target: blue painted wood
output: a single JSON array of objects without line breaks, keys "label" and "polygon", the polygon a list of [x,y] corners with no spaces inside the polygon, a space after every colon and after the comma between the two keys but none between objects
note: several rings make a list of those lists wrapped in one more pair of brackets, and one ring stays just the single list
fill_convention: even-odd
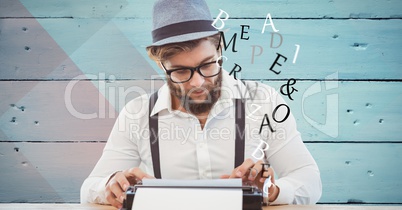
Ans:
[{"label": "blue painted wood", "polygon": [[[104,143],[9,143],[2,142],[0,146],[0,166],[2,178],[0,182],[0,202],[79,202],[79,190],[82,182],[91,171],[101,154]],[[323,187],[323,195],[319,202],[330,203],[362,202],[369,203],[402,203],[401,193],[402,181],[401,182],[402,171],[398,169],[402,163],[401,144],[307,144],[321,171]]]},{"label": "blue painted wood", "polygon": [[[71,81],[21,81],[17,82],[7,81],[0,82],[0,90],[7,90],[7,94],[0,93],[0,141],[86,141],[106,141],[109,135],[111,129],[118,115],[117,109],[121,109],[129,100],[152,91],[161,86],[161,81],[153,83],[150,81],[134,81],[118,83],[107,82],[103,81],[97,82],[75,80]],[[83,77],[79,79],[85,79],[88,77]],[[99,77],[97,79],[103,79]]]},{"label": "blue painted wood", "polygon": [[30,202],[32,203],[45,202],[53,203],[58,202],[79,202],[79,193],[81,184],[89,174],[101,155],[105,143],[46,143],[42,144],[38,143],[6,143],[2,142],[0,145],[0,162],[1,176],[0,183],[2,186],[0,189],[0,203],[8,202],[23,203]]},{"label": "blue painted wood", "polygon": [[[400,18],[402,5],[399,0],[333,0],[329,1],[313,0],[268,1],[268,0],[247,1],[237,0],[220,0],[222,1],[206,0],[214,17],[219,14],[219,9],[222,9],[229,13],[231,17],[243,17],[252,18],[257,17],[264,18],[268,12],[277,17],[296,18]],[[111,2],[107,0],[88,1],[76,2],[67,1],[37,0],[19,0],[25,6],[34,17],[63,17],[86,18],[108,18],[112,17],[127,18],[150,18],[154,0],[147,1],[133,0],[126,1],[120,0]],[[0,10],[0,17],[27,17],[23,10],[25,9],[20,6],[13,0],[3,0]]]},{"label": "blue painted wood", "polygon": [[[275,20],[276,27],[283,38],[282,44],[277,48],[271,48],[272,28],[267,28],[265,34],[260,33],[265,20],[253,20],[243,19],[227,21],[227,28],[231,29],[226,34],[228,43],[234,33],[238,33],[235,48],[238,52],[231,52],[232,46],[223,54],[229,58],[224,64],[225,69],[231,70],[237,64],[242,67],[242,79],[283,79],[287,78],[310,79],[322,79],[338,71],[338,79],[364,80],[371,79],[402,80],[402,75],[400,71],[402,67],[398,51],[402,45],[402,41],[399,37],[402,32],[402,20]],[[69,79],[73,78],[81,73],[92,74],[104,73],[108,75],[113,75],[118,79],[150,79],[152,75],[164,74],[148,57],[145,50],[146,46],[151,43],[151,20],[114,20],[110,22],[102,20],[72,19],[45,19],[33,20],[7,19],[2,21],[2,39],[0,39],[0,63],[2,63],[0,74],[0,79]],[[239,24],[250,24],[248,41],[240,39],[241,28]],[[274,70],[282,72],[278,75],[269,70],[277,57],[277,53],[287,57],[287,62],[281,57],[278,62],[283,66],[275,65]],[[274,35],[274,42],[272,46],[276,47],[280,42],[279,35]],[[296,58],[296,44],[301,46]],[[253,47],[255,56],[253,61]],[[261,56],[256,56],[262,51]]]},{"label": "blue painted wood", "polygon": [[[233,0],[217,1],[207,0],[214,18],[222,8],[230,14],[231,20],[227,21],[228,37],[237,32],[240,38],[240,24],[250,25],[250,41],[237,41],[238,53],[225,53],[229,59],[223,66],[230,71],[235,62],[243,67],[241,78],[262,80],[278,89],[290,78],[296,78],[298,92],[293,95],[294,101],[285,98],[294,113],[304,140],[309,142],[308,147],[320,166],[323,182],[323,196],[320,202],[333,202],[402,203],[400,178],[401,152],[401,143],[400,121],[402,65],[400,60],[402,3],[398,0],[337,0],[249,1]],[[109,103],[116,105],[117,100],[108,90],[127,89],[134,84],[143,87],[146,92],[151,90],[149,82],[143,80],[162,73],[147,57],[144,49],[150,42],[152,1],[131,0],[127,1],[61,1],[1,0],[0,8],[0,80],[10,80],[0,82],[0,183],[0,202],[78,202],[78,190],[82,180],[86,177],[100,155],[104,143],[82,143],[82,141],[94,141],[105,140],[117,114]],[[80,81],[73,93],[74,104],[79,111],[86,114],[95,113],[106,117],[99,119],[85,120],[74,117],[67,109],[65,101],[66,87],[71,79],[79,80],[84,72],[88,81]],[[280,48],[270,48],[271,28],[267,27],[266,33],[260,34],[267,13],[271,13],[276,27],[284,38]],[[287,56],[289,60],[282,65],[280,76],[268,70],[277,53]],[[251,63],[252,45],[261,45],[265,51]],[[295,44],[300,44],[300,51],[294,65]],[[110,79],[109,84],[97,83],[98,78]],[[4,143],[10,141],[36,141],[39,143]],[[127,101],[139,94],[134,91],[127,96]],[[335,111],[339,119],[326,121],[332,117]],[[99,100],[99,93],[109,100]],[[328,81],[315,82],[334,79],[342,82]],[[17,153],[14,148],[23,148]],[[69,143],[59,143],[60,139]],[[328,141],[341,142],[333,144]],[[381,82],[385,80],[396,82]]]},{"label": "blue painted wood", "polygon": [[[97,140],[105,141],[117,116],[118,111],[130,100],[142,94],[153,92],[162,85],[163,81],[116,81],[106,82],[102,81],[68,81],[16,82],[0,82],[0,89],[9,91],[7,95],[0,94],[0,130],[3,134],[0,139],[8,141],[37,141],[72,140],[76,141]],[[344,141],[349,142],[358,141],[393,142],[402,141],[401,134],[400,107],[402,107],[402,90],[400,82],[342,82],[328,81],[324,82],[306,81],[296,81],[294,87],[299,91],[292,94],[293,101],[283,95],[297,121],[298,128],[302,135],[304,141]],[[286,81],[265,82],[279,90]],[[20,108],[24,106],[24,112]]]},{"label": "blue painted wood", "polygon": [[[304,141],[393,141],[401,141],[402,133],[400,130],[402,123],[399,118],[401,113],[402,101],[401,82],[344,82],[328,81],[316,82],[298,81],[293,87],[299,91],[291,95],[294,101],[283,95],[281,95],[285,98],[297,120],[297,124]],[[287,82],[265,82],[274,87],[279,91]],[[284,86],[283,92],[288,92]]]},{"label": "blue painted wood", "polygon": [[399,168],[402,164],[401,144],[394,144],[307,144],[308,148],[314,157],[320,169],[321,176],[323,183],[323,193],[319,202],[338,203],[338,202],[345,203],[358,203],[362,202],[367,203],[402,203],[402,183],[400,179],[402,172]]}]

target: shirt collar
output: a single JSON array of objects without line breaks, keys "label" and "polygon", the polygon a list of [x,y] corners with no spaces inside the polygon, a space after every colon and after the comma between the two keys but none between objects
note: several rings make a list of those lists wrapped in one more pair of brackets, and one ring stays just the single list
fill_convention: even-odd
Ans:
[{"label": "shirt collar", "polygon": [[158,91],[158,98],[150,115],[151,116],[155,115],[156,114],[165,109],[169,110],[169,114],[172,110],[171,100],[171,96],[169,88],[166,82]]},{"label": "shirt collar", "polygon": [[[230,76],[228,72],[222,69],[222,82],[221,95],[211,111],[214,111],[211,113],[218,113],[222,110],[228,107],[233,106],[233,99],[241,99],[246,87],[241,81],[242,80],[237,80]],[[158,90],[158,99],[151,113],[151,117],[156,114],[165,109],[167,109],[171,114],[172,110],[171,95],[167,82]]]},{"label": "shirt collar", "polygon": [[222,73],[222,88],[221,95],[220,99],[241,99],[242,97],[240,93],[244,91],[239,92],[239,90],[243,90],[245,86],[244,85],[241,81],[242,80],[237,80],[232,77],[232,75],[231,77],[227,71],[223,70]]}]

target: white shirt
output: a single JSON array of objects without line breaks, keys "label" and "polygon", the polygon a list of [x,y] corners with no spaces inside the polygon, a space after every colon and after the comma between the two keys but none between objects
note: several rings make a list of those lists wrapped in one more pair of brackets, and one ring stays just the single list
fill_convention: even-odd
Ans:
[{"label": "white shirt", "polygon": [[[280,189],[279,197],[271,204],[314,204],[319,200],[322,190],[319,170],[314,160],[302,141],[300,134],[297,130],[295,120],[291,113],[284,122],[279,123],[286,115],[288,110],[283,105],[279,107],[275,113],[275,121],[272,117],[274,110],[278,105],[285,103],[281,96],[271,87],[258,82],[247,82],[248,89],[240,80],[236,80],[225,71],[222,71],[222,87],[221,96],[211,110],[203,130],[196,116],[172,109],[171,104],[171,96],[167,85],[162,86],[158,92],[159,97],[150,115],[158,114],[160,161],[162,179],[216,179],[225,174],[231,174],[234,168],[235,129],[235,108],[234,99],[248,98],[245,102],[246,125],[245,130],[245,158],[251,158],[256,162],[262,156],[274,169],[277,176],[275,183]],[[101,157],[93,170],[81,187],[81,203],[107,203],[105,196],[105,185],[111,175],[116,172],[139,166],[142,162],[146,173],[153,175],[152,161],[150,147],[148,121],[149,113],[148,109],[149,95],[144,95],[130,101],[122,110],[112,130]],[[264,158],[259,149],[262,141],[266,142],[269,146]],[[271,132],[269,126],[263,126],[260,134],[261,124],[267,124],[264,114],[267,114],[270,124],[276,132]]]}]

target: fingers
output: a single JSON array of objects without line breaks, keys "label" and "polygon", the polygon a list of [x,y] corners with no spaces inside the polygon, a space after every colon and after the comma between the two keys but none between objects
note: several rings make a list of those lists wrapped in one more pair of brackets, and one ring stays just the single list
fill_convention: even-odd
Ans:
[{"label": "fingers", "polygon": [[124,174],[132,185],[136,184],[139,181],[145,178],[155,178],[147,174],[140,169],[141,168],[136,167],[134,168],[129,169],[125,171],[124,170]]},{"label": "fingers", "polygon": [[235,169],[233,171],[229,178],[243,178],[245,182],[245,180],[254,181],[255,179],[263,176],[264,175],[259,173],[262,171],[263,171],[264,163],[262,160],[258,161],[255,164],[251,158],[247,159],[239,166]]},{"label": "fingers", "polygon": [[241,178],[247,174],[249,169],[253,167],[254,165],[254,161],[249,158],[248,158],[239,166],[234,170],[229,178]]},{"label": "fingers", "polygon": [[129,183],[128,181],[122,172],[118,172],[110,180],[106,186],[106,198],[109,203],[113,206],[117,208],[121,208],[125,197],[125,189],[122,187],[127,185],[127,188]]},{"label": "fingers", "polygon": [[113,206],[117,208],[122,208],[122,204],[124,201],[125,197],[125,193],[128,187],[135,184],[139,181],[145,178],[153,178],[153,177],[147,174],[140,169],[136,167],[137,168],[132,168],[127,170],[123,172],[118,172],[111,178],[106,186],[106,198],[109,203]]},{"label": "fingers", "polygon": [[122,203],[121,203],[114,198],[111,194],[112,193],[108,192],[106,193],[107,197],[106,198],[109,203],[109,204],[118,209],[121,209],[123,207]]},{"label": "fingers", "polygon": [[230,178],[231,175],[228,175],[226,174],[219,177],[222,179],[226,179]]},{"label": "fingers", "polygon": [[250,181],[253,181],[258,178],[263,177],[264,177],[264,173],[263,175],[265,169],[263,168],[264,166],[264,162],[261,160],[256,162],[252,168],[250,168],[250,173],[248,177],[249,182]]},{"label": "fingers", "polygon": [[241,165],[234,169],[230,175],[222,175],[221,177],[222,179],[233,178],[242,178],[243,183],[244,182],[248,181],[252,182],[257,185],[258,189],[263,189],[265,181],[268,177],[271,181],[271,183],[275,183],[274,175],[274,171],[266,162],[265,164],[263,160],[259,160],[255,164],[252,159],[246,159]]},{"label": "fingers", "polygon": [[264,169],[264,170],[261,174],[260,180],[259,180],[261,183],[266,182],[264,181],[268,178],[270,178],[272,183],[275,183],[274,174],[274,170],[271,168],[266,168],[268,169]]}]

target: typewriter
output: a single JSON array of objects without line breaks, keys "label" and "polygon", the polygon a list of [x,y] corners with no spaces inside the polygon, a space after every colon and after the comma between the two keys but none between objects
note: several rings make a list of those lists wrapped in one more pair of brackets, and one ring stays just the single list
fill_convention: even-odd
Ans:
[{"label": "typewriter", "polygon": [[247,183],[243,183],[243,186],[236,187],[234,186],[144,186],[141,182],[137,184],[128,188],[126,192],[126,198],[123,203],[123,207],[122,210],[131,210],[137,189],[142,188],[181,188],[204,189],[214,189],[212,188],[221,189],[242,189],[243,193],[243,202],[242,210],[262,210],[262,206],[267,204],[263,198],[263,192],[256,186],[251,185]]}]

